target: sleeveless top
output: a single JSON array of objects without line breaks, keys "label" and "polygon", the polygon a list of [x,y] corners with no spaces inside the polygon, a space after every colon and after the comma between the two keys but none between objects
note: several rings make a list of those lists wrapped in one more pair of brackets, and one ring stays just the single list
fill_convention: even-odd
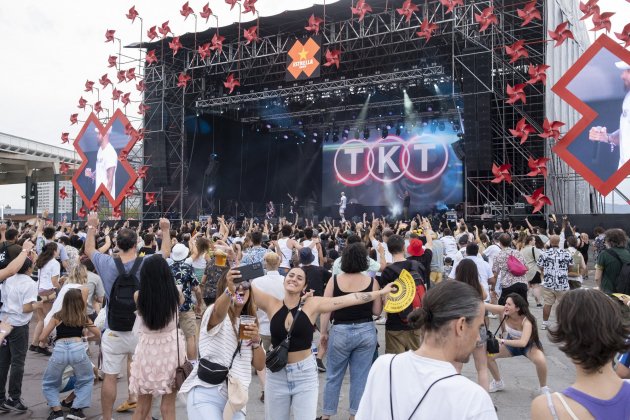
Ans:
[{"label": "sleeveless top", "polygon": [[292,250],[288,248],[287,244],[288,240],[287,238],[283,238],[278,240],[278,245],[280,249],[282,256],[282,260],[280,264],[280,267],[285,268],[290,268],[290,262],[292,255]]},{"label": "sleeveless top", "polygon": [[[372,321],[372,310],[373,302],[368,302],[362,304],[348,307],[337,310],[333,312],[332,317],[333,323],[350,323],[354,321],[366,320]],[[333,278],[333,283],[334,287],[333,292],[333,297],[343,296],[352,293],[360,293],[371,292],[373,288],[373,279],[365,289],[358,292],[345,292],[340,289],[337,280],[337,274]]]},{"label": "sleeveless top", "polygon": [[[517,340],[521,338],[523,333],[522,330],[517,330],[509,326],[507,322],[505,322],[505,328],[507,333],[512,339],[516,339]],[[523,325],[524,323],[526,318],[523,319]]]},{"label": "sleeveless top", "polygon": [[603,400],[595,398],[571,387],[564,390],[563,394],[577,402],[585,408],[597,419],[626,419],[630,418],[630,383],[624,381],[618,393],[611,399],[607,400]]},{"label": "sleeveless top", "polygon": [[55,341],[60,339],[69,338],[81,338],[83,334],[83,327],[75,327],[67,326],[62,322],[56,326],[56,336]]},{"label": "sleeveless top", "polygon": [[274,314],[270,321],[271,342],[274,347],[278,346],[288,335],[288,331],[285,327],[285,321],[290,311],[296,323],[292,333],[289,345],[289,352],[301,351],[302,350],[311,349],[311,345],[313,338],[314,327],[311,323],[307,315],[303,313],[297,317],[299,305],[290,310],[284,303],[281,309]]}]

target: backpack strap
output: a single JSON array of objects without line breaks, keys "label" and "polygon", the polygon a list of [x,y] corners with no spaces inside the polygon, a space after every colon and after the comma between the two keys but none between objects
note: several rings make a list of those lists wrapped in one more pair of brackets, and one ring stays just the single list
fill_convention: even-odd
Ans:
[{"label": "backpack strap", "polygon": [[131,275],[135,275],[139,269],[143,259],[143,257],[138,257],[136,258],[132,267],[128,273],[127,273],[120,257],[117,256],[113,258],[117,268],[118,272],[119,275],[123,275],[127,274]]}]

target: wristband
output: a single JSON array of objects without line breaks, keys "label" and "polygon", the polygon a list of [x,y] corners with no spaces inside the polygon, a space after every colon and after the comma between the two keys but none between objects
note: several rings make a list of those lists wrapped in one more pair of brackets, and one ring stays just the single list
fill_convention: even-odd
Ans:
[{"label": "wristband", "polygon": [[229,288],[226,287],[225,291],[223,292],[229,297],[231,298],[235,295],[231,292],[230,292]]}]

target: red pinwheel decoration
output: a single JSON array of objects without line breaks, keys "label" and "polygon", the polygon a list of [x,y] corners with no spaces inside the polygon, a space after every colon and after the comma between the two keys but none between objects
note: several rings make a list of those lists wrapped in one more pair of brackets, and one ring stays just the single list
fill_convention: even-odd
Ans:
[{"label": "red pinwheel decoration", "polygon": [[59,170],[60,174],[64,174],[64,176],[68,172],[70,167],[68,163],[62,162],[60,165]]},{"label": "red pinwheel decoration", "polygon": [[112,212],[112,216],[115,218],[120,218],[122,215],[122,211],[120,205],[115,207],[114,208]]},{"label": "red pinwheel decoration", "polygon": [[114,35],[116,31],[114,30],[110,30],[108,29],[105,34],[106,41],[104,42],[113,42],[114,40]]},{"label": "red pinwheel decoration", "polygon": [[480,26],[480,32],[484,32],[491,24],[498,24],[498,18],[493,13],[494,7],[490,6],[482,10],[481,14],[475,14],[475,20]]},{"label": "red pinwheel decoration", "polygon": [[212,46],[210,48],[211,50],[216,51],[220,51],[222,50],[223,42],[226,38],[222,36],[217,33],[215,33],[211,41]]},{"label": "red pinwheel decoration", "polygon": [[413,14],[414,13],[419,11],[419,6],[412,3],[411,0],[405,0],[402,6],[402,7],[397,9],[398,14],[402,16],[405,16],[407,22],[409,23]]},{"label": "red pinwheel decoration", "polygon": [[126,161],[128,157],[129,152],[126,150],[122,150],[119,154],[119,159],[122,161]]},{"label": "red pinwheel decoration", "polygon": [[143,103],[142,102],[139,106],[138,114],[141,115],[145,115],[143,114],[147,113],[145,112],[151,108]]},{"label": "red pinwheel decoration", "polygon": [[511,45],[505,47],[506,54],[510,55],[511,59],[509,62],[512,63],[516,62],[519,58],[523,57],[524,58],[528,58],[529,54],[525,47],[525,40],[519,40]]},{"label": "red pinwheel decoration", "polygon": [[230,5],[230,12],[233,9],[238,0],[225,0],[225,3]]},{"label": "red pinwheel decoration", "polygon": [[[61,140],[62,144],[70,143],[69,142],[69,133],[65,132],[62,132],[61,136]],[[75,115],[79,115],[77,114],[72,114]],[[71,116],[71,120],[72,122],[72,118]]]},{"label": "red pinwheel decoration", "polygon": [[85,92],[93,92],[93,87],[95,83],[95,82],[88,80],[87,80],[85,84]]},{"label": "red pinwheel decoration", "polygon": [[524,144],[527,140],[530,134],[532,134],[536,132],[535,128],[531,125],[527,123],[526,118],[522,118],[517,124],[515,128],[509,130],[511,134],[515,137],[520,138],[520,144]]},{"label": "red pinwheel decoration", "polygon": [[114,88],[112,91],[112,101],[118,101],[123,92],[119,90]]},{"label": "red pinwheel decoration", "polygon": [[135,129],[131,123],[129,123],[125,125],[125,135],[130,136],[132,135],[135,130]]},{"label": "red pinwheel decoration", "polygon": [[119,83],[124,82],[126,78],[126,74],[125,70],[119,70],[117,73],[118,84]]},{"label": "red pinwheel decoration", "polygon": [[200,13],[200,15],[201,17],[206,19],[206,23],[208,22],[209,18],[212,14],[212,11],[209,6],[209,3],[206,3],[206,5],[204,5],[202,10]]},{"label": "red pinwheel decoration", "polygon": [[136,11],[135,6],[135,5],[131,7],[126,15],[126,17],[132,21],[133,24],[136,18],[140,14]]},{"label": "red pinwheel decoration", "polygon": [[128,82],[132,80],[136,80],[135,68],[131,68],[127,70],[126,75],[126,79]]},{"label": "red pinwheel decoration", "polygon": [[134,130],[132,134],[131,135],[132,139],[136,142],[142,141],[144,138],[145,133],[145,129],[143,128],[139,130]]},{"label": "red pinwheel decoration", "polygon": [[211,45],[209,42],[198,47],[198,55],[199,53],[201,59],[204,60],[211,55],[211,51],[210,49]]},{"label": "red pinwheel decoration", "polygon": [[158,62],[158,59],[156,55],[155,50],[151,50],[147,52],[145,59],[148,66],[149,66]]},{"label": "red pinwheel decoration", "polygon": [[191,76],[186,74],[187,73],[183,72],[179,74],[178,78],[178,82],[177,87],[186,87],[188,82],[191,80]]},{"label": "red pinwheel decoration", "polygon": [[137,170],[138,178],[143,179],[145,179],[147,175],[147,170],[148,172],[149,166],[147,165],[145,165],[141,167]]},{"label": "red pinwheel decoration", "polygon": [[499,183],[504,181],[511,184],[512,178],[510,172],[512,165],[510,164],[504,164],[500,166],[493,164],[492,167],[492,174],[496,177],[490,182],[495,183]]},{"label": "red pinwheel decoration", "polygon": [[580,19],[580,20],[584,20],[592,16],[600,11],[599,5],[597,5],[597,4],[599,0],[589,0],[585,3],[580,2],[579,7],[580,11],[584,14]]},{"label": "red pinwheel decoration", "polygon": [[108,61],[108,68],[115,67],[116,67],[117,63],[117,56],[109,56]]},{"label": "red pinwheel decoration", "polygon": [[611,29],[611,25],[610,18],[616,13],[612,12],[605,12],[600,14],[598,10],[593,16],[592,20],[594,27],[589,31],[596,31],[604,29],[606,30],[606,33],[609,33]]},{"label": "red pinwheel decoration", "polygon": [[102,101],[98,101],[94,103],[93,108],[94,112],[98,113],[97,114],[97,115],[101,113],[100,112],[104,111],[103,110],[101,102]]},{"label": "red pinwheel decoration", "polygon": [[146,87],[145,88],[145,84],[143,80],[140,80],[136,85],[136,89],[140,92],[144,92]]},{"label": "red pinwheel decoration", "polygon": [[243,5],[243,13],[247,13],[251,12],[253,14],[257,13],[256,12],[255,3],[258,1],[256,0],[244,0]]},{"label": "red pinwheel decoration", "polygon": [[61,200],[65,200],[68,196],[68,192],[67,194],[65,187],[62,187],[59,191],[59,195]]},{"label": "red pinwheel decoration", "polygon": [[70,119],[71,125],[77,124],[78,122],[78,114],[76,113],[70,115]]},{"label": "red pinwheel decoration", "polygon": [[566,124],[560,121],[555,121],[551,122],[545,117],[543,124],[543,132],[539,134],[540,137],[546,139],[552,138],[559,141],[560,133],[560,128]]},{"label": "red pinwheel decoration", "polygon": [[629,45],[630,47],[630,23],[626,25],[625,25],[621,33],[616,33],[615,31],[615,35],[620,41],[624,42],[624,48],[628,48]]},{"label": "red pinwheel decoration", "polygon": [[437,24],[431,23],[429,22],[428,18],[425,17],[420,26],[420,31],[416,32],[419,38],[423,38],[427,39],[425,43],[429,43],[428,42],[432,36],[434,31],[437,30],[438,26]]},{"label": "red pinwheel decoration", "polygon": [[520,18],[523,19],[523,24],[522,22],[521,27],[528,25],[531,21],[535,19],[542,20],[541,14],[536,7],[536,0],[527,3],[523,9],[517,9],[517,13]]},{"label": "red pinwheel decoration", "polygon": [[314,32],[315,34],[319,33],[321,22],[322,24],[324,20],[322,18],[316,17],[313,13],[309,18],[308,22],[308,26],[305,27],[306,30],[310,32]]},{"label": "red pinwheel decoration", "polygon": [[539,212],[545,205],[551,205],[552,203],[550,199],[547,196],[543,194],[544,187],[540,187],[530,196],[525,195],[526,200],[530,205],[534,206],[533,213]]},{"label": "red pinwheel decoration", "polygon": [[520,100],[526,105],[526,96],[524,92],[524,89],[526,85],[525,83],[521,84],[517,84],[513,87],[508,84],[507,87],[507,94],[510,98],[505,102],[509,104],[514,104]]},{"label": "red pinwheel decoration", "polygon": [[224,87],[229,90],[229,94],[232,94],[233,91],[236,86],[240,86],[240,84],[239,80],[235,78],[233,74],[230,73],[227,77],[226,81],[224,83]]},{"label": "red pinwheel decoration", "polygon": [[167,33],[172,33],[172,32],[169,26],[169,22],[168,20],[163,23],[162,24],[160,28],[158,28],[158,32],[164,37],[165,37],[169,34]]},{"label": "red pinwheel decoration", "polygon": [[258,36],[257,29],[258,31],[258,26],[253,26],[249,28],[244,30],[244,36],[247,41],[246,41],[245,45],[249,45],[252,42],[257,43],[260,39]]},{"label": "red pinwheel decoration", "polygon": [[122,95],[121,99],[120,99],[125,108],[130,102],[130,93],[126,93]]},{"label": "red pinwheel decoration", "polygon": [[99,82],[102,86],[104,88],[108,86],[108,85],[112,85],[112,83],[107,74],[104,74],[99,80]]},{"label": "red pinwheel decoration", "polygon": [[148,206],[153,205],[155,202],[156,193],[152,193],[149,192],[145,193],[145,205]]},{"label": "red pinwheel decoration", "polygon": [[183,47],[183,46],[180,41],[180,38],[176,36],[173,39],[169,44],[170,49],[173,51],[173,56],[175,56],[179,50],[179,49]]},{"label": "red pinwheel decoration", "polygon": [[78,107],[78,108],[83,109],[85,109],[86,103],[87,105],[87,100],[86,100],[81,96],[79,100]]},{"label": "red pinwheel decoration", "polygon": [[77,216],[81,218],[85,218],[87,216],[87,212],[85,208],[85,207],[82,206],[77,212]]},{"label": "red pinwheel decoration", "polygon": [[189,2],[188,1],[182,5],[182,10],[181,8],[180,13],[183,17],[184,15],[185,21],[188,17],[188,16],[194,13],[194,10],[189,6]]},{"label": "red pinwheel decoration", "polygon": [[158,34],[156,30],[157,26],[151,26],[147,32],[147,37],[150,39],[148,40],[152,40],[158,37]]},{"label": "red pinwheel decoration", "polygon": [[357,7],[351,7],[352,13],[354,15],[360,16],[358,20],[359,22],[363,21],[364,18],[367,13],[371,13],[372,12],[372,8],[369,4],[365,3],[365,0],[358,0],[356,6]]},{"label": "red pinwheel decoration", "polygon": [[136,190],[135,188],[132,184],[125,192],[125,197],[128,198],[134,195],[134,194]]},{"label": "red pinwheel decoration", "polygon": [[574,35],[567,27],[570,22],[566,21],[557,26],[554,31],[548,30],[550,36],[556,43],[554,47],[558,47],[567,39],[574,39]]},{"label": "red pinwheel decoration", "polygon": [[531,171],[526,175],[532,177],[543,175],[546,179],[548,172],[546,164],[551,158],[542,157],[544,158],[535,159],[531,156],[528,160],[528,166]]},{"label": "red pinwheel decoration", "polygon": [[529,84],[534,84],[541,81],[543,85],[546,85],[546,70],[551,67],[545,64],[534,66],[529,64],[528,71],[530,78],[526,83]]},{"label": "red pinwheel decoration", "polygon": [[99,208],[99,205],[97,201],[93,201],[90,205],[90,211],[93,212],[98,212]]},{"label": "red pinwheel decoration", "polygon": [[463,0],[440,0],[440,2],[443,6],[447,8],[446,12],[444,13],[452,13],[454,9],[455,6],[460,5],[458,6],[463,6],[464,4]]},{"label": "red pinwheel decoration", "polygon": [[340,66],[340,63],[341,51],[336,49],[332,50],[328,49],[325,56],[326,58],[326,63],[323,64],[324,67],[329,67],[335,65],[338,70]]}]

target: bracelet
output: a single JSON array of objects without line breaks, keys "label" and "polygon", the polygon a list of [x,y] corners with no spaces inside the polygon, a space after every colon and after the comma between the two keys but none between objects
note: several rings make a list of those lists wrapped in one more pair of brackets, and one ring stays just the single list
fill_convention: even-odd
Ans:
[{"label": "bracelet", "polygon": [[0,334],[8,334],[8,331],[4,330],[0,330]]},{"label": "bracelet", "polygon": [[235,295],[231,292],[230,292],[229,288],[226,287],[225,291],[223,292],[229,297],[231,298]]}]

